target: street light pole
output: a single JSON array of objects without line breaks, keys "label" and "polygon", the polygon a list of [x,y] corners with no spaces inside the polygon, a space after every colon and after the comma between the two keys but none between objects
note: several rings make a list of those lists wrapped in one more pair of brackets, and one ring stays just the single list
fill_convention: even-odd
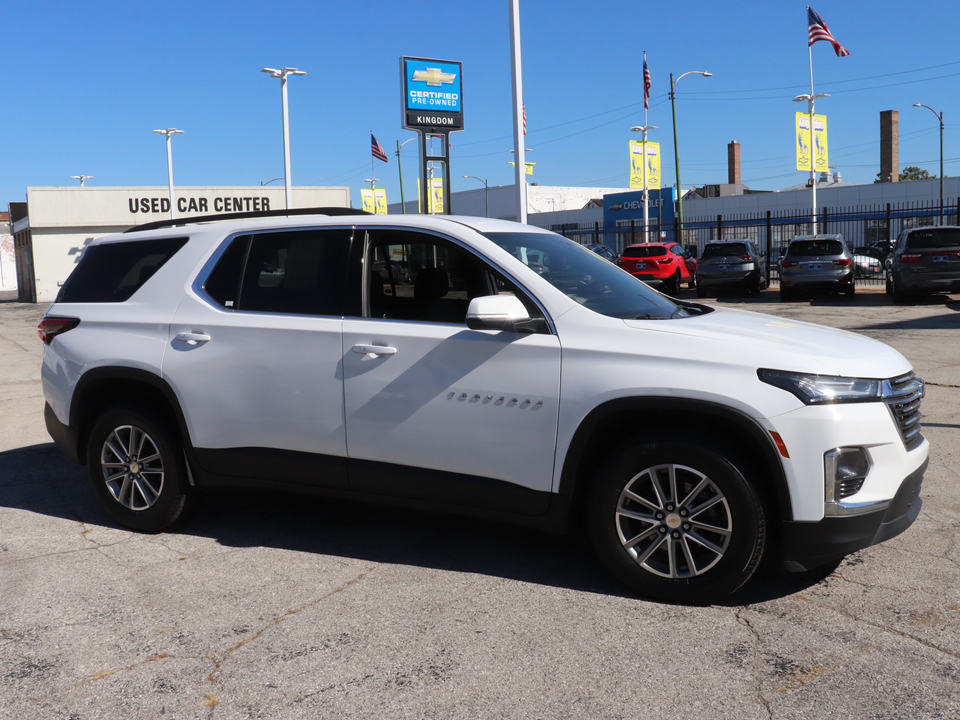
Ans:
[{"label": "street light pole", "polygon": [[173,128],[167,128],[163,130],[159,129],[152,132],[166,135],[166,144],[168,171],[169,201],[170,205],[170,215],[171,219],[176,218],[176,212],[174,194],[174,186],[172,156],[172,147],[171,136],[174,134],[183,134],[183,131]]},{"label": "street light pole", "polygon": [[398,166],[401,199],[401,206],[402,214],[405,214],[405,207],[404,192],[402,176],[402,171],[401,148],[410,141],[417,139],[416,136],[408,139],[401,144],[398,139],[396,153],[398,164]]},{"label": "street light pole", "polygon": [[648,179],[647,164],[647,136],[648,130],[655,129],[659,126],[645,125],[632,127],[630,131],[637,132],[642,132],[642,148],[643,170],[643,195],[644,217],[644,243],[649,243],[649,214],[648,210],[649,204]]},{"label": "street light pole", "polygon": [[469,178],[476,179],[484,184],[485,188],[485,217],[489,217],[489,197],[488,193],[489,189],[487,180],[477,177],[478,176],[463,175],[463,178]]},{"label": "street light pole", "polygon": [[830,95],[822,93],[818,94],[801,94],[794,98],[793,102],[808,102],[808,110],[810,133],[810,149],[811,157],[810,162],[812,201],[812,213],[811,217],[812,231],[815,236],[818,232],[817,211],[817,197],[816,192],[817,188],[816,165],[815,157],[816,153],[814,139],[815,141],[816,132],[814,127],[815,109],[815,99],[830,97]]},{"label": "street light pole", "polygon": [[287,81],[287,76],[302,76],[308,74],[296,68],[285,67],[280,70],[265,67],[261,71],[281,80],[282,112],[284,156],[285,188],[285,197],[286,209],[292,209],[292,188],[290,162]]},{"label": "street light pole", "polygon": [[914,107],[924,107],[930,110],[938,118],[940,133],[940,225],[944,225],[944,217],[943,213],[944,205],[944,131],[943,112],[938,113],[929,106],[919,103],[915,103]]},{"label": "street light pole", "polygon": [[682,202],[682,186],[680,176],[680,168],[678,146],[675,95],[676,84],[684,77],[691,74],[696,74],[705,77],[711,77],[713,73],[705,71],[689,71],[682,74],[675,80],[672,72],[670,75],[670,95],[672,106],[674,139],[675,151],[675,168],[677,191],[678,224],[679,232],[679,239],[676,241],[683,245],[683,238],[684,224]]}]

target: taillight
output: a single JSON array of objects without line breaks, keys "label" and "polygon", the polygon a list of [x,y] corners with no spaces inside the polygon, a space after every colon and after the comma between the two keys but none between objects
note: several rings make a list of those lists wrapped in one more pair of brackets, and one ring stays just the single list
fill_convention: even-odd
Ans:
[{"label": "taillight", "polygon": [[746,262],[753,261],[753,257],[747,254],[743,254],[745,255],[739,255],[738,257],[742,260]]},{"label": "taillight", "polygon": [[76,327],[80,324],[80,318],[58,317],[46,317],[38,324],[38,335],[44,343],[49,345],[55,337]]},{"label": "taillight", "polygon": [[669,257],[665,257],[667,258],[662,258],[658,260],[657,261],[658,264],[670,264],[673,260]]},{"label": "taillight", "polygon": [[798,263],[790,261],[784,260],[780,263],[782,267],[792,267],[798,265],[796,264]]},{"label": "taillight", "polygon": [[852,262],[852,260],[848,258],[844,259],[837,259],[832,261],[834,265],[839,266],[849,266]]},{"label": "taillight", "polygon": [[900,256],[900,261],[906,263],[910,263],[917,262],[923,257],[922,253],[916,253],[914,254],[904,254]]}]

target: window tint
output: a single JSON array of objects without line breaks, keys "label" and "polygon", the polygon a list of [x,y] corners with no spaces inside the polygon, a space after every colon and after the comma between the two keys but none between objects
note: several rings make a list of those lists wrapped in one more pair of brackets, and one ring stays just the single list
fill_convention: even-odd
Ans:
[{"label": "window tint", "polygon": [[743,243],[710,243],[705,246],[701,258],[704,259],[721,256],[737,256],[749,254],[747,246]]},{"label": "window tint", "polygon": [[[237,238],[234,244],[249,242],[243,269],[238,306],[239,310],[293,314],[328,315],[342,315],[346,249],[350,234],[349,229],[312,229],[308,230],[266,233]],[[226,303],[229,299],[229,272],[225,270],[223,279],[217,272],[219,265],[215,270],[215,292],[219,293]],[[220,261],[236,267],[236,255],[227,252]]]},{"label": "window tint", "polygon": [[920,231],[911,232],[907,237],[906,247],[910,249],[915,249],[951,247],[956,247],[960,246],[960,229],[948,228],[940,229],[927,229]]},{"label": "window tint", "polygon": [[464,324],[469,301],[475,297],[497,294],[502,287],[489,267],[467,250],[435,237],[414,232],[386,230],[370,231],[370,240],[365,261],[367,290],[367,317]]},{"label": "window tint", "polygon": [[812,240],[796,241],[791,243],[788,250],[789,255],[802,257],[811,256],[838,255],[843,253],[844,247],[842,242],[835,240]]},{"label": "window tint", "polygon": [[212,299],[225,308],[236,309],[240,290],[240,283],[245,259],[251,236],[245,236],[234,239],[218,261],[205,283],[203,288]]},{"label": "window tint", "polygon": [[[650,288],[643,282],[572,241],[551,233],[518,232],[514,233],[485,233],[486,237],[525,263],[563,293],[586,308],[607,316],[621,318],[664,319],[684,317],[711,311],[708,307],[682,305]],[[557,259],[549,273],[541,272],[529,259],[539,255]],[[665,246],[656,246],[662,256],[667,254]],[[636,246],[645,249],[654,249],[648,246]]]},{"label": "window tint", "polygon": [[78,264],[58,293],[57,302],[86,303],[122,302],[128,299],[188,241],[186,237],[108,243],[90,246],[85,250]]},{"label": "window tint", "polygon": [[638,245],[625,248],[622,257],[658,257],[667,255],[667,249],[663,246],[658,246]]}]

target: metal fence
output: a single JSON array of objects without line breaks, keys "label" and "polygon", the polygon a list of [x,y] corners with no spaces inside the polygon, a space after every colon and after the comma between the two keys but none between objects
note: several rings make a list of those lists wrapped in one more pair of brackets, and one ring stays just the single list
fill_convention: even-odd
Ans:
[{"label": "metal fence", "polygon": [[[765,255],[769,264],[771,280],[779,278],[779,260],[793,236],[812,234],[811,210],[803,211],[769,211],[731,215],[697,216],[684,218],[683,245],[699,255],[706,243],[719,240],[750,239]],[[960,213],[960,198],[941,204],[937,201],[920,201],[849,208],[823,208],[817,213],[818,233],[841,234],[852,249],[896,238],[902,230],[914,227],[941,224],[956,224]],[[620,254],[627,245],[644,243],[644,228],[642,220],[627,220],[612,226],[601,223],[570,223],[549,225],[549,229],[583,244],[604,244]],[[650,241],[674,241],[678,235],[676,224],[659,226],[652,217],[648,235]],[[883,283],[881,274],[860,278],[868,283]]]}]

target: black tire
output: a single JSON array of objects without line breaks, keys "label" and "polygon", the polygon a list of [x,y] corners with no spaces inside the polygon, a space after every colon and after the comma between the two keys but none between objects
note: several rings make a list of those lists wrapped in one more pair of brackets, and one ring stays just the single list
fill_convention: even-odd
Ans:
[{"label": "black tire", "polygon": [[893,295],[893,286],[891,278],[888,275],[885,279],[885,295]]},{"label": "black tire", "polygon": [[674,296],[679,292],[680,286],[680,272],[679,270],[665,282],[665,293]]},{"label": "black tire", "polygon": [[757,494],[732,461],[703,444],[665,439],[623,444],[596,473],[590,492],[587,520],[592,545],[601,563],[621,582],[636,593],[657,600],[696,605],[715,603],[733,592],[750,578],[762,560],[766,539],[766,522],[762,503]]},{"label": "black tire", "polygon": [[908,294],[900,288],[896,282],[895,278],[891,278],[891,293],[894,303],[901,304],[906,303],[908,299]]},{"label": "black tire", "polygon": [[695,274],[691,274],[688,279],[688,289],[695,289],[698,283],[697,278]]},{"label": "black tire", "polygon": [[781,285],[779,292],[781,302],[790,302],[794,297],[794,291],[788,288],[785,288]]},{"label": "black tire", "polygon": [[758,296],[761,291],[761,279],[759,273],[750,283],[748,286],[748,293],[751,295]]},{"label": "black tire", "polygon": [[708,290],[699,284],[697,284],[696,289],[696,294],[698,298],[703,298],[708,297]]},{"label": "black tire", "polygon": [[844,290],[844,296],[851,299],[855,297],[856,293],[856,285],[852,283],[849,287]]},{"label": "black tire", "polygon": [[188,483],[185,459],[179,437],[161,420],[149,411],[129,405],[118,405],[105,410],[93,427],[87,445],[87,461],[89,476],[94,493],[108,514],[123,527],[146,532],[160,532],[168,528],[184,515],[196,494]]}]

